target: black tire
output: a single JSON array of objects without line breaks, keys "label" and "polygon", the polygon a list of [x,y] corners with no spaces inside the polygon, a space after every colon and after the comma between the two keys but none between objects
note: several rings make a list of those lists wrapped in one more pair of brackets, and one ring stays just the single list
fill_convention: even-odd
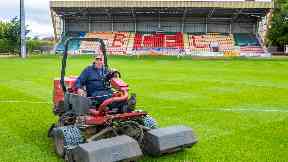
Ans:
[{"label": "black tire", "polygon": [[51,137],[53,137],[53,131],[55,127],[55,124],[53,123],[48,130],[48,135],[49,139]]},{"label": "black tire", "polygon": [[83,139],[81,135],[81,132],[77,127],[73,126],[63,126],[65,127],[61,127],[55,128],[53,135],[54,135],[54,144],[57,155],[63,158],[65,155],[66,150],[67,148],[75,146],[81,143],[83,143]]},{"label": "black tire", "polygon": [[64,148],[64,136],[59,134],[58,135],[54,135],[54,142],[55,150],[58,156],[63,157],[64,157],[65,153]]}]

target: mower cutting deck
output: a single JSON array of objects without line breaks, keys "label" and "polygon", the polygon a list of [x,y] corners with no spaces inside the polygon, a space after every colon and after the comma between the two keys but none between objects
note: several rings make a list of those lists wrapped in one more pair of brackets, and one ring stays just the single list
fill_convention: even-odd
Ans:
[{"label": "mower cutting deck", "polygon": [[[62,62],[61,79],[54,79],[54,107],[53,111],[59,118],[58,122],[52,125],[48,133],[49,137],[53,138],[55,145],[55,149],[57,154],[69,162],[102,162],[131,161],[135,161],[144,154],[155,156],[177,151],[186,147],[190,147],[197,142],[194,132],[191,128],[184,126],[173,126],[165,128],[157,128],[156,121],[145,112],[135,109],[128,111],[127,106],[130,104],[128,98],[128,84],[119,78],[120,74],[118,71],[110,71],[109,75],[108,84],[116,90],[112,97],[105,100],[98,106],[93,105],[93,98],[89,98],[77,95],[75,85],[76,77],[65,77],[68,44],[70,40],[79,39],[85,41],[95,41],[100,43],[102,52],[104,56],[105,67],[108,69],[107,59],[105,45],[103,40],[95,38],[70,38],[65,43],[65,49]],[[127,103],[120,107],[107,109],[107,106],[115,102],[122,102]],[[134,108],[136,103],[134,95],[133,99]]]}]

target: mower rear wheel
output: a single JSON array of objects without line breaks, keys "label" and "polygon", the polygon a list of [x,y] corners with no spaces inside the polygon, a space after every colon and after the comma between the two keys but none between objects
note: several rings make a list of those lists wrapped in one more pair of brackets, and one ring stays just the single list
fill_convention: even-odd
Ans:
[{"label": "mower rear wheel", "polygon": [[64,135],[62,134],[58,133],[54,135],[54,138],[55,150],[58,155],[58,156],[63,157],[64,157],[65,153],[64,148]]}]

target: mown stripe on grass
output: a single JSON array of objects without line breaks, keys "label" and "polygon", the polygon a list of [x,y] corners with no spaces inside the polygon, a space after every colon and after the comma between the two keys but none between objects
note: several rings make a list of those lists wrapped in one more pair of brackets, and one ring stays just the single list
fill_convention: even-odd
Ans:
[{"label": "mown stripe on grass", "polygon": [[[241,60],[209,61],[211,60],[201,61],[178,59],[152,58],[144,59],[109,57],[109,67],[117,68],[122,74],[122,79],[129,84],[130,92],[137,92],[137,103],[141,109],[145,110],[156,119],[161,127],[182,124],[192,127],[200,141],[191,149],[158,158],[144,157],[142,162],[180,162],[193,162],[200,162],[219,161],[223,162],[258,161],[287,161],[288,157],[287,148],[287,126],[288,113],[274,112],[282,109],[287,111],[288,77],[288,61]],[[43,104],[15,102],[16,103],[0,103],[0,144],[1,155],[0,162],[20,162],[42,161],[56,162],[61,161],[53,151],[52,141],[47,138],[47,130],[52,123],[58,120],[51,112],[52,104]],[[52,102],[53,77],[59,77],[60,71],[60,63],[58,57],[36,57],[25,59],[0,59],[0,72],[1,76],[0,85],[0,100],[8,100],[40,102]],[[92,58],[70,57],[67,74],[78,75],[84,67],[91,63]],[[236,111],[250,108],[260,110],[273,110],[272,112],[246,111]],[[216,109],[233,109],[233,111],[220,111]],[[210,109],[207,111],[199,111],[198,109]]]},{"label": "mown stripe on grass", "polygon": [[21,100],[0,100],[0,103],[24,103],[39,104],[53,104],[51,102],[47,102],[35,101]]}]

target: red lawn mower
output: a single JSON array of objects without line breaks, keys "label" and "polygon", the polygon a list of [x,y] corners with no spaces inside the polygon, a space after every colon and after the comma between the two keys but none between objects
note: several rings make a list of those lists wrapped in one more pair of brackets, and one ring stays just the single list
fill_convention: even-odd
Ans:
[{"label": "red lawn mower", "polygon": [[[197,140],[191,128],[184,126],[173,126],[165,128],[158,128],[155,120],[145,112],[136,109],[136,95],[131,95],[129,100],[128,85],[124,81],[120,79],[120,72],[111,70],[107,76],[107,84],[115,91],[112,97],[105,100],[100,105],[96,106],[93,103],[93,98],[78,96],[75,86],[76,77],[65,77],[66,64],[68,53],[68,43],[75,40],[84,41],[91,41],[100,43],[100,48],[104,57],[104,66],[108,69],[106,50],[105,45],[102,39],[94,38],[69,38],[65,43],[65,48],[62,60],[61,79],[54,79],[54,94],[53,98],[54,104],[53,113],[59,117],[58,121],[52,125],[48,132],[48,136],[52,138],[54,142],[56,152],[59,156],[64,158],[68,162],[105,162],[128,161],[135,161],[144,154],[155,156],[177,151],[186,147],[190,147],[197,142]],[[115,102],[123,102],[122,106],[112,109],[106,107]],[[126,108],[129,107],[130,111]]]}]

